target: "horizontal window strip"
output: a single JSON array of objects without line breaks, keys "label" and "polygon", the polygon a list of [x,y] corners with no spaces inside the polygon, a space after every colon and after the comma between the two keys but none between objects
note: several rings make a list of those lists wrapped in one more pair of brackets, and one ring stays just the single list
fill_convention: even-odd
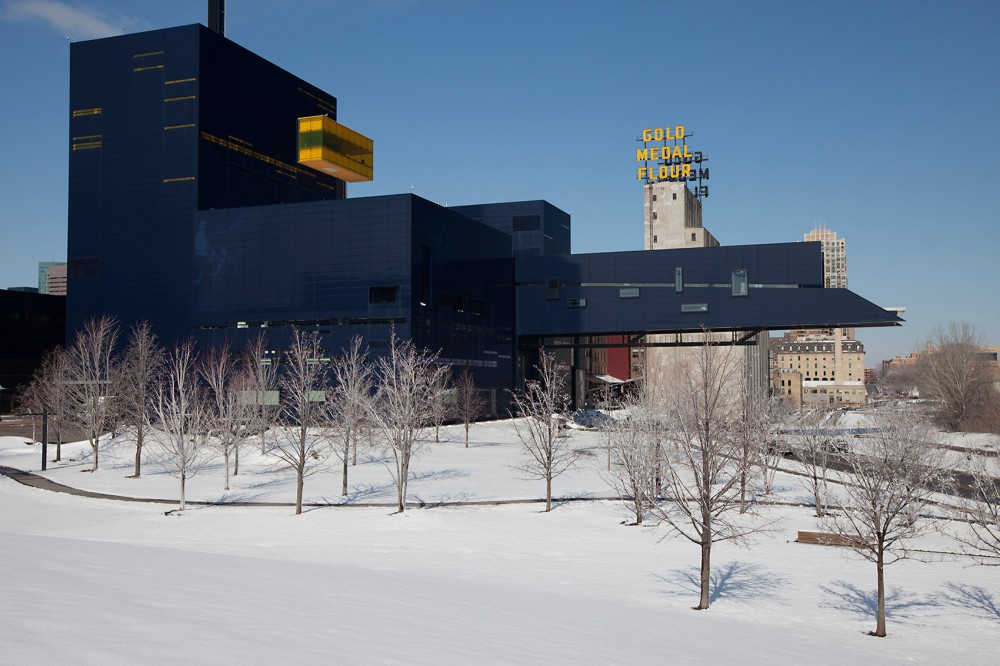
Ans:
[{"label": "horizontal window strip", "polygon": [[188,176],[186,177],[167,178],[163,179],[163,183],[170,183],[179,182],[194,181],[196,177],[192,176]]},{"label": "horizontal window strip", "polygon": [[194,326],[194,330],[213,330],[259,328],[302,327],[333,326],[380,325],[406,324],[406,317],[357,317],[352,318],[317,319],[311,320],[283,320],[243,321],[227,322],[223,324],[210,324]]},{"label": "horizontal window strip", "polygon": [[72,117],[80,117],[94,115],[99,115],[103,112],[101,107],[94,107],[96,108],[72,110]]},{"label": "horizontal window strip", "polygon": [[72,150],[75,151],[102,148],[102,141],[95,141],[95,142],[91,142],[75,144],[72,145]]},{"label": "horizontal window strip", "polygon": [[140,72],[161,69],[164,67],[161,63],[157,65],[145,66],[133,68],[133,72]]},{"label": "horizontal window strip", "polygon": [[150,52],[138,54],[134,54],[132,58],[142,58],[157,55],[163,55],[164,51],[161,50],[159,51]]},{"label": "horizontal window strip", "polygon": [[197,81],[195,77],[190,77],[188,78],[178,79],[166,81],[165,80],[164,85],[171,85]]},{"label": "horizontal window strip", "polygon": [[164,131],[176,130],[179,129],[192,128],[196,127],[194,123],[190,123],[186,124],[167,126],[164,127]]},{"label": "horizontal window strip", "polygon": [[187,96],[182,96],[178,97],[166,98],[164,100],[165,103],[170,102],[174,102],[181,101],[197,99],[195,95],[189,95]]},{"label": "horizontal window strip", "polygon": [[[607,282],[567,282],[561,281],[559,286],[574,287],[599,288],[616,288],[629,287],[652,288],[673,288],[676,284],[671,282],[663,283],[646,283],[624,282],[619,283]],[[789,288],[793,289],[806,288],[808,286],[797,284],[768,284],[752,283],[750,287],[755,288],[775,289],[780,288],[784,289]],[[719,283],[690,283],[684,282],[684,288],[731,288],[731,282]],[[514,286],[547,286],[544,281],[529,281],[527,282],[516,282]]]}]

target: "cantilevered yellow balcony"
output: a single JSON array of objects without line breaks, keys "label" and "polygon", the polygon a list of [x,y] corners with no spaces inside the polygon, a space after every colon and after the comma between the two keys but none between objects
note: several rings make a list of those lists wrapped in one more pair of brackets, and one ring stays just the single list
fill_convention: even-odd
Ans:
[{"label": "cantilevered yellow balcony", "polygon": [[360,182],[373,180],[373,141],[325,116],[311,116],[298,119],[298,163],[328,174],[346,182]]}]

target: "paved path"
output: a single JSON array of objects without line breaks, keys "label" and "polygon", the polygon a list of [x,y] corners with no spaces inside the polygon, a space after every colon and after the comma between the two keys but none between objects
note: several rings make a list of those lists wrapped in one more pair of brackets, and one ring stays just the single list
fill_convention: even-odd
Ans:
[{"label": "paved path", "polygon": [[[83,497],[131,502],[177,505],[179,499],[141,498],[103,493],[70,487],[34,473],[0,465],[0,474],[29,487]],[[407,508],[421,508],[479,506],[493,506],[544,503],[544,498],[530,499],[486,500],[434,502],[427,502],[422,500],[410,501],[406,503]],[[289,507],[295,507],[293,502],[231,501],[189,501],[185,504],[197,506]],[[304,502],[303,507],[311,508],[330,507],[360,507],[396,509],[396,502],[379,503],[369,502],[344,502],[308,503]],[[617,496],[593,496],[589,497],[552,498],[552,504],[572,502],[619,500]]]}]

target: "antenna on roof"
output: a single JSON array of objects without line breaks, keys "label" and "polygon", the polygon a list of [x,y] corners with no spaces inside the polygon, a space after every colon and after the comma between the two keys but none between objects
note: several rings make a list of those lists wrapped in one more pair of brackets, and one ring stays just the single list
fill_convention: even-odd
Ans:
[{"label": "antenna on roof", "polygon": [[225,36],[225,0],[209,0],[208,5],[209,12],[208,23],[209,29],[216,32],[221,35]]}]

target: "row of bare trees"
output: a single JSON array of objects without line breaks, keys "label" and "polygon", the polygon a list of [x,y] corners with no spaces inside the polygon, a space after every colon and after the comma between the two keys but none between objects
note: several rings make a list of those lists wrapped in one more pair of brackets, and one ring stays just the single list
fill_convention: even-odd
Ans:
[{"label": "row of bare trees", "polygon": [[486,404],[467,367],[452,385],[450,368],[438,362],[437,356],[393,335],[387,353],[373,362],[358,337],[337,357],[330,359],[317,334],[293,329],[288,350],[268,356],[266,338],[257,335],[239,355],[226,343],[200,351],[189,339],[168,350],[161,347],[148,324],[142,322],[131,329],[122,354],[117,355],[119,329],[112,317],[88,321],[69,350],[52,350],[22,397],[22,408],[48,412],[57,441],[56,460],[61,458],[61,444],[66,426],[82,432],[91,446],[91,471],[98,469],[101,440],[110,432],[125,430],[135,436],[134,478],[139,478],[146,441],[154,441],[156,462],[180,479],[180,509],[185,509],[185,484],[211,459],[223,459],[227,491],[231,475],[238,475],[241,448],[259,434],[261,451],[292,470],[296,478],[296,514],[301,513],[304,479],[328,459],[334,458],[342,465],[342,495],[348,494],[348,464],[356,464],[360,441],[371,441],[375,432],[393,459],[389,469],[396,484],[399,512],[405,508],[411,462],[434,425],[435,437],[442,422],[454,418],[464,423],[467,447],[469,424],[481,416]]},{"label": "row of bare trees", "polygon": [[[752,535],[768,531],[774,526],[749,498],[770,491],[779,461],[786,460],[811,494],[821,529],[837,536],[875,566],[877,583],[876,636],[886,636],[884,566],[912,555],[906,544],[942,522],[927,519],[935,494],[949,491],[951,470],[927,420],[913,410],[893,403],[878,407],[870,415],[865,438],[853,438],[851,446],[835,436],[830,412],[785,413],[750,389],[742,371],[742,356],[731,347],[707,344],[699,347],[672,377],[643,381],[625,400],[620,414],[605,427],[611,480],[639,524],[648,517],[700,548],[700,594],[697,609],[709,608],[712,545],[722,541],[745,543]],[[984,556],[1000,556],[1000,490],[996,458],[984,457],[974,478],[973,497],[958,506],[958,516],[971,525],[962,539],[971,552]]]}]

